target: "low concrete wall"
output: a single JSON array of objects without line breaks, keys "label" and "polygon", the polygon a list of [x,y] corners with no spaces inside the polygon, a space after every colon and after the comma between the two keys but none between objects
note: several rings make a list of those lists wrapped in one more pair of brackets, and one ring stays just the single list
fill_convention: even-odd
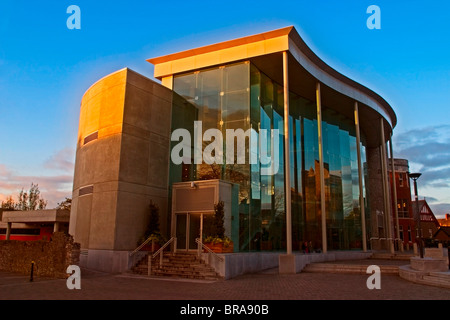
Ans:
[{"label": "low concrete wall", "polygon": [[[282,253],[276,252],[254,252],[252,253],[243,253],[221,254],[218,256],[224,257],[223,261],[213,257],[211,254],[203,254],[202,258],[206,261],[222,276],[226,279],[230,279],[243,274],[259,272],[265,270],[279,267],[279,258]],[[295,260],[295,272],[298,273],[302,271],[305,266],[311,263],[318,262],[346,260],[364,259],[368,258],[373,254],[370,252],[344,251],[338,251],[334,252],[330,252],[325,254],[321,253],[302,254],[298,253],[293,255]]]},{"label": "low concrete wall", "polygon": [[53,233],[51,241],[24,241],[8,240],[0,241],[0,271],[16,272],[24,274],[30,274],[32,261],[34,262],[33,275],[38,276],[61,278],[67,277],[66,269],[70,265],[78,265],[79,261],[80,247],[78,243],[74,243],[73,237],[60,232]]},{"label": "low concrete wall", "polygon": [[88,249],[90,250],[82,250],[82,254],[80,256],[80,267],[83,267],[92,270],[110,273],[120,273],[125,272],[131,268],[130,261],[132,261],[129,255],[130,251],[103,250]]},{"label": "low concrete wall", "polygon": [[301,272],[307,264],[314,263],[332,261],[353,260],[364,259],[368,258],[373,254],[370,252],[342,251],[337,251],[335,252],[321,253],[303,254],[299,254],[295,255],[296,261],[295,266],[296,264],[296,273]]}]

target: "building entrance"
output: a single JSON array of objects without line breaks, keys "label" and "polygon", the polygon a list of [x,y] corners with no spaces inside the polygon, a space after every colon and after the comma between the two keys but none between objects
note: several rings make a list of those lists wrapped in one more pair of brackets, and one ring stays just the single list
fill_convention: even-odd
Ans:
[{"label": "building entrance", "polygon": [[203,214],[195,213],[179,213],[175,215],[176,219],[176,230],[175,232],[177,240],[177,251],[184,251],[195,250],[197,249],[197,245],[195,241],[198,238],[202,239],[203,229]]},{"label": "building entrance", "polygon": [[202,239],[204,234],[208,232],[207,217],[215,214],[215,205],[220,201],[224,202],[224,221],[225,235],[231,239],[234,243],[238,243],[239,239],[239,219],[238,202],[239,188],[237,185],[224,181],[215,179],[211,180],[194,181],[174,183],[172,187],[171,237],[176,237],[177,241],[177,250],[184,251],[197,250],[197,244],[195,240],[198,238]]}]

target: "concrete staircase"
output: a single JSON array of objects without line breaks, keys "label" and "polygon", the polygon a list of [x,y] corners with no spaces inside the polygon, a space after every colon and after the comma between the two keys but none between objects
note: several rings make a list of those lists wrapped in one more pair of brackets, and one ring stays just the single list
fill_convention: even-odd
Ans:
[{"label": "concrete staircase", "polygon": [[307,265],[301,272],[332,273],[343,273],[362,274],[367,275],[367,269],[369,265],[376,265],[380,267],[381,274],[398,275],[406,280],[420,284],[435,286],[450,289],[450,271],[436,272],[414,271],[409,264],[411,259],[415,255],[404,253],[397,253],[393,254],[387,253],[374,253],[370,258],[361,260],[345,260],[329,262],[313,263]]},{"label": "concrete staircase", "polygon": [[[195,254],[184,252],[178,252],[173,255],[170,253],[164,253],[162,266],[159,265],[160,260],[159,256],[152,261],[151,272],[151,276],[165,277],[170,278],[176,278],[193,279],[214,281],[223,279],[220,275],[216,273],[214,269],[208,265]],[[131,269],[133,274],[148,275],[148,255],[146,255]]]},{"label": "concrete staircase", "polygon": [[417,283],[425,284],[430,285],[447,288],[450,289],[450,272],[432,272],[427,275],[425,275],[420,279],[417,280]]},{"label": "concrete staircase", "polygon": [[393,254],[380,252],[382,253],[373,253],[368,259],[352,260],[343,260],[330,262],[316,263],[312,263],[306,266],[303,270],[305,272],[317,272],[340,273],[367,274],[367,268],[371,265],[377,265],[380,269],[381,274],[399,275],[399,266],[408,263],[412,255],[408,254],[398,254],[400,253]]},{"label": "concrete staircase", "polygon": [[409,262],[410,258],[412,258],[414,255],[410,253],[395,253],[379,252],[375,252],[370,258],[370,259],[387,260],[400,260],[404,261]]},{"label": "concrete staircase", "polygon": [[[334,263],[313,263],[306,266],[303,270],[303,272],[328,273],[342,273],[363,274],[367,274],[367,269],[370,264],[356,264]],[[399,271],[398,266],[388,265],[379,265],[381,274],[387,274],[398,275]]]}]

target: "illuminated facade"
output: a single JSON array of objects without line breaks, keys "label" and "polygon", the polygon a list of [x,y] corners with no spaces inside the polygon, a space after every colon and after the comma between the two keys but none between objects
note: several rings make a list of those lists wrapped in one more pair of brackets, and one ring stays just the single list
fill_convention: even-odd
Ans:
[{"label": "illuminated facade", "polygon": [[[334,250],[362,250],[392,247],[393,235],[387,168],[388,156],[386,147],[396,123],[396,116],[390,105],[378,94],[346,77],[326,64],[309,49],[293,26],[256,35],[150,59],[154,67],[154,76],[162,85],[126,69],[104,78],[92,87],[83,97],[74,185],[71,231],[86,250],[103,257],[131,251],[145,227],[145,207],[149,200],[156,201],[161,209],[161,226],[166,235],[186,240],[178,241],[179,249],[195,249],[187,239],[201,236],[203,216],[211,214],[215,202],[222,199],[229,204],[226,215],[226,231],[234,243],[234,252],[299,252],[306,248],[319,252]],[[227,130],[246,132],[245,145],[227,142]],[[209,194],[205,182],[213,180],[231,184],[231,192],[219,183]],[[172,192],[185,188],[185,210]],[[173,133],[181,128],[189,133],[190,141],[183,141]],[[104,162],[105,167],[100,166],[103,177],[89,169],[89,164]],[[207,150],[216,161],[198,161],[198,151],[204,155]],[[98,219],[93,207],[99,207],[108,227]],[[209,129],[216,129],[224,139],[208,136]],[[109,208],[100,208],[102,202],[113,199],[115,204]],[[236,155],[245,148],[245,161],[238,161]],[[110,98],[119,110],[106,115],[111,109]],[[221,147],[221,153],[211,151],[211,144]],[[205,193],[194,204],[192,200],[200,191]],[[275,160],[277,169],[268,174],[267,166],[273,166]],[[173,149],[183,161],[173,161]],[[109,149],[113,162],[104,159]],[[262,160],[264,155],[273,161],[269,164]],[[201,146],[200,150],[195,149],[196,142]],[[380,226],[380,215],[385,221]]]},{"label": "illuminated facade", "polygon": [[[230,163],[194,164],[193,158],[180,165],[170,164],[171,182],[212,179],[220,179],[239,184],[239,251],[266,250],[282,250],[286,248],[285,181],[284,141],[283,124],[283,86],[275,82],[249,61],[174,76],[172,89],[196,108],[173,111],[172,122],[182,127],[192,127],[192,118],[202,122],[203,135],[209,128],[219,128],[226,138],[226,130],[251,129],[254,133],[246,143],[247,159],[245,164]],[[325,195],[327,218],[327,237],[330,249],[362,249],[361,213],[359,202],[359,183],[355,128],[353,120],[344,116],[336,117],[336,111],[323,107],[323,136]],[[289,125],[291,202],[293,234],[293,250],[299,250],[304,242],[311,242],[315,250],[322,249],[319,163],[317,115],[315,102],[290,91]],[[249,156],[251,139],[255,137],[260,148],[260,129],[267,129],[264,134],[268,135],[264,140],[268,145],[266,149],[278,154],[279,168],[274,175],[265,175],[260,172],[265,165],[260,162],[250,165]],[[270,135],[272,129],[277,129],[279,143],[272,149]],[[365,163],[365,142],[361,142],[361,162]],[[185,119],[182,124],[176,119]],[[227,143],[225,138],[222,143],[225,147]],[[363,184],[363,193],[367,193]]]}]

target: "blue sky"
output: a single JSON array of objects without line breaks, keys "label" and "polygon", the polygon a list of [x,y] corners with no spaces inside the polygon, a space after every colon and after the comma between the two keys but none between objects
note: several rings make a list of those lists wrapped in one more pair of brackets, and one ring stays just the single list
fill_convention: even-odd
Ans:
[{"label": "blue sky", "polygon": [[[438,217],[450,211],[450,27],[448,23],[450,1],[390,1],[380,0],[302,1],[120,1],[37,1],[3,0],[0,5],[0,193],[0,200],[9,195],[15,195],[23,188],[27,190],[32,182],[39,184],[43,197],[49,200],[49,208],[71,194],[73,170],[80,103],[83,93],[99,78],[126,66],[152,79],[154,67],[144,60],[153,57],[293,25],[316,54],[335,69],[382,95],[394,108],[398,117],[398,124],[394,131],[394,156],[409,158],[412,171],[424,173],[419,180],[419,194],[426,197]],[[381,30],[367,29],[367,8],[374,4],[381,8]],[[65,24],[70,15],[66,11],[71,4],[81,8],[81,30],[69,30]]]}]

